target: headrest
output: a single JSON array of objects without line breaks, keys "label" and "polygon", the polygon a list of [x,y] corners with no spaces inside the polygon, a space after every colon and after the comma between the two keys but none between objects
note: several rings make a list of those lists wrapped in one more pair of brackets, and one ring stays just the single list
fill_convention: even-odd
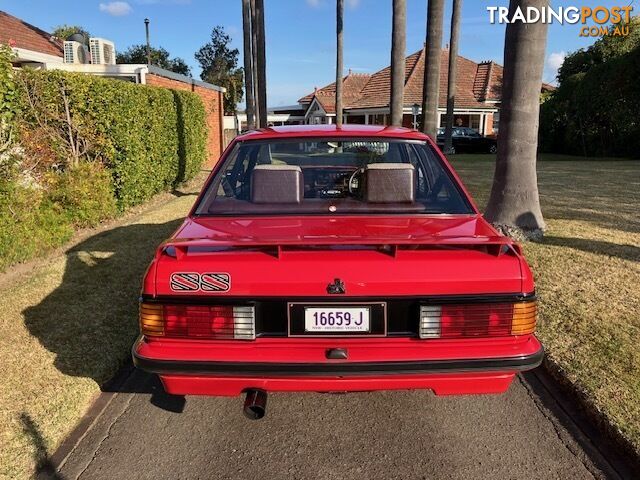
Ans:
[{"label": "headrest", "polygon": [[366,166],[365,171],[365,178],[364,201],[372,203],[412,203],[415,199],[415,170],[413,165],[405,163],[374,163]]},{"label": "headrest", "polygon": [[251,179],[251,202],[256,203],[295,204],[301,203],[304,196],[304,184],[302,172],[300,166],[290,165],[258,165],[253,168]]}]

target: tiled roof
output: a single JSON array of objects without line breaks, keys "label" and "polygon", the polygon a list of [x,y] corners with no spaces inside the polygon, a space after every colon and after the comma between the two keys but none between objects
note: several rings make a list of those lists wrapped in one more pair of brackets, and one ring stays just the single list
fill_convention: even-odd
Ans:
[{"label": "tiled roof", "polygon": [[[494,62],[484,62],[479,64],[458,55],[457,67],[456,108],[478,108],[487,107],[486,100],[500,101],[503,68]],[[390,66],[370,75],[358,75],[358,83],[348,90],[346,84],[350,76],[345,77],[344,101],[346,109],[386,107],[389,105],[390,89]],[[421,104],[424,79],[424,63],[425,51],[423,49],[408,56],[405,61],[405,80],[404,105]],[[300,103],[310,103],[314,95],[327,111],[325,104],[335,112],[335,83],[299,99]],[[441,67],[439,95],[439,107],[446,108],[449,51],[443,48],[441,56]]]},{"label": "tiled roof", "polygon": [[[357,102],[361,95],[362,90],[370,79],[371,75],[367,74],[361,74],[349,72],[349,74],[343,78],[343,102],[345,108],[350,108]],[[334,82],[318,90],[299,99],[298,102],[302,104],[310,104],[315,96],[327,114],[328,113],[335,113],[335,82]]]},{"label": "tiled roof", "polygon": [[0,10],[0,43],[9,45],[15,47],[51,55],[62,57],[63,54],[62,43],[53,37],[48,33],[9,14]]}]

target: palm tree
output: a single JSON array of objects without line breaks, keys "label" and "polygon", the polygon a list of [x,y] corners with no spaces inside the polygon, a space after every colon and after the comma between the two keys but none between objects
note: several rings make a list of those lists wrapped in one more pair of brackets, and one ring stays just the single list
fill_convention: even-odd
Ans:
[{"label": "palm tree", "polygon": [[254,129],[256,125],[255,120],[255,102],[253,78],[254,74],[253,70],[253,65],[251,21],[251,9],[250,0],[242,0],[243,28],[243,38],[244,46],[243,50],[244,62],[244,72],[247,125],[248,130]]},{"label": "palm tree", "polygon": [[422,130],[435,141],[437,132],[438,118],[438,108],[441,53],[443,26],[444,0],[428,0],[427,19],[426,49],[422,109],[423,118],[422,123]]},{"label": "palm tree", "polygon": [[403,118],[403,106],[405,75],[406,26],[406,0],[393,0],[392,40],[391,55],[391,81],[390,104],[390,125],[401,126]]},{"label": "palm tree", "polygon": [[343,118],[343,83],[342,79],[343,75],[343,27],[344,5],[344,0],[337,0],[336,3],[336,83],[335,94],[336,124],[338,128],[342,128]]},{"label": "palm tree", "polygon": [[259,113],[260,127],[265,128],[267,124],[266,67],[266,47],[264,13],[264,0],[255,0],[256,38],[257,63],[256,64],[258,83],[257,94]]},{"label": "palm tree", "polygon": [[[545,225],[540,207],[536,168],[537,141],[539,121],[540,95],[546,47],[547,25],[541,22],[528,24],[518,21],[507,25],[505,36],[504,64],[497,160],[491,193],[485,217],[503,232],[524,239],[533,239],[541,237]],[[510,18],[518,7],[524,12],[530,6],[538,9],[548,6],[548,0],[510,0]]]},{"label": "palm tree", "polygon": [[444,150],[446,154],[451,151],[452,145],[453,115],[455,103],[455,94],[457,70],[458,45],[460,25],[460,19],[463,0],[453,0],[449,53],[448,75],[447,94],[447,107]]},{"label": "palm tree", "polygon": [[259,91],[258,64],[258,55],[257,51],[258,39],[256,8],[256,0],[250,0],[251,24],[251,46],[252,64],[253,68],[252,72],[253,76],[254,102],[254,108],[256,127],[260,128],[264,126],[261,122],[260,112]]}]

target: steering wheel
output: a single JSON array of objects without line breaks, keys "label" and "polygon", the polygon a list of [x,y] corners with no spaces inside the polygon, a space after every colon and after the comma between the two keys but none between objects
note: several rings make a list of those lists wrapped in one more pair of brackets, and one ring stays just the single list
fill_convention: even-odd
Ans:
[{"label": "steering wheel", "polygon": [[[351,175],[348,182],[348,188],[349,194],[353,196],[354,195],[353,182],[356,176],[356,175],[365,173],[363,168],[357,168]],[[357,187],[360,189],[360,186]]]}]

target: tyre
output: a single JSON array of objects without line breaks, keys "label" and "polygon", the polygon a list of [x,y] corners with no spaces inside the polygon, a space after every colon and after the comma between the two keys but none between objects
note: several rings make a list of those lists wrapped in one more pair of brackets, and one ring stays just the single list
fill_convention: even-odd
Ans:
[{"label": "tyre", "polygon": [[494,154],[497,152],[497,146],[496,144],[492,144],[489,148],[489,153]]}]

